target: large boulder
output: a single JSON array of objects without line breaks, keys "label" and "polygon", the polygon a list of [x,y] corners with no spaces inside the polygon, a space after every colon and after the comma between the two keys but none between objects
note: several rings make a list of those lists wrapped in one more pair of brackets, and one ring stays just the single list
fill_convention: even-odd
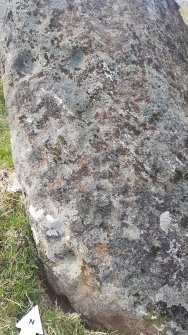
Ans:
[{"label": "large boulder", "polygon": [[40,256],[44,263],[48,279],[58,294],[66,295],[74,309],[95,325],[113,329],[127,335],[176,335],[188,334],[188,137],[188,31],[178,11],[178,5],[172,0],[1,0],[1,54],[6,102],[9,110],[12,146],[16,171],[21,183],[26,206],[31,218],[31,225]]}]

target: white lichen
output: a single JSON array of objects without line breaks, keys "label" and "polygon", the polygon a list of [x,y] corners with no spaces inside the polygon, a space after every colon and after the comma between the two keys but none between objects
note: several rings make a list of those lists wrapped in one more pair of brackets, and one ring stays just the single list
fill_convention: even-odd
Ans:
[{"label": "white lichen", "polygon": [[52,229],[47,230],[46,235],[49,237],[59,237],[59,233],[56,229],[50,228]]},{"label": "white lichen", "polygon": [[124,228],[123,230],[124,236],[130,240],[138,240],[140,237],[140,231],[134,224],[130,224],[129,226]]},{"label": "white lichen", "polygon": [[21,186],[16,178],[12,179],[14,180],[11,180],[8,186],[7,191],[11,193],[13,193],[17,192],[21,190]]},{"label": "white lichen", "polygon": [[34,207],[31,205],[29,208],[29,212],[32,218],[36,220],[42,219],[44,215],[44,210],[42,209],[38,209],[38,210]]},{"label": "white lichen", "polygon": [[48,223],[53,223],[55,220],[52,215],[47,214],[46,217],[46,221],[47,219]]},{"label": "white lichen", "polygon": [[171,220],[171,216],[169,211],[168,211],[166,211],[162,213],[160,217],[160,226],[163,231],[167,234],[168,234],[170,227],[172,218]]}]

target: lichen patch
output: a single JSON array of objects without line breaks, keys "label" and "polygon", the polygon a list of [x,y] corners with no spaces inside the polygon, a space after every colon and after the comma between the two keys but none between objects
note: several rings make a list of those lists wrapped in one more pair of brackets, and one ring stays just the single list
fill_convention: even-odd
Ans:
[{"label": "lichen patch", "polygon": [[160,217],[160,226],[163,231],[167,234],[168,234],[170,228],[171,222],[171,216],[169,211],[166,211],[162,213]]},{"label": "lichen patch", "polygon": [[42,218],[44,214],[44,210],[42,209],[38,209],[38,210],[34,207],[31,205],[29,208],[29,212],[32,218],[36,220],[38,220]]}]

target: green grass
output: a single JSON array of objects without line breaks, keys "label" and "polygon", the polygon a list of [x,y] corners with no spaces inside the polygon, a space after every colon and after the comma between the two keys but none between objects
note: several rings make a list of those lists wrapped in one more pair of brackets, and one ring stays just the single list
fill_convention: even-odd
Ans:
[{"label": "green grass", "polygon": [[[85,327],[78,314],[65,314],[56,304],[51,301],[46,292],[46,283],[41,280],[42,265],[38,258],[29,223],[22,202],[22,197],[19,192],[13,193],[5,192],[0,199],[0,335],[18,335],[19,331],[15,326],[18,321],[33,307],[38,303],[45,335],[79,335],[92,334]],[[9,134],[6,109],[4,103],[2,88],[1,84],[0,92],[0,168],[9,169],[13,167],[9,139]],[[45,278],[44,272],[43,277]]]},{"label": "green grass", "polygon": [[10,140],[8,124],[8,118],[6,108],[4,102],[4,98],[3,93],[2,84],[0,81],[0,168],[5,168],[9,169],[13,168],[13,164],[10,145]]}]

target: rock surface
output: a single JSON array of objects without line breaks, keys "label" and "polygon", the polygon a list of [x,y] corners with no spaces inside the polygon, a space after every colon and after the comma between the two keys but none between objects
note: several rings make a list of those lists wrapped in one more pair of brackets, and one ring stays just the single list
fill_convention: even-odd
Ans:
[{"label": "rock surface", "polygon": [[39,254],[45,265],[48,278],[58,294],[66,295],[74,308],[88,320],[98,325],[117,330],[125,335],[184,335],[188,333],[188,205],[188,77],[188,31],[181,18],[174,0],[9,0],[1,0],[1,52],[6,102],[9,110],[12,144],[15,165],[22,188]]},{"label": "rock surface", "polygon": [[14,171],[10,171],[2,169],[0,169],[0,197],[2,196],[5,191],[12,193],[18,192],[21,191],[21,188],[17,179],[16,173]]},{"label": "rock surface", "polygon": [[176,1],[179,5],[184,7],[188,7],[188,0],[176,0]]}]

